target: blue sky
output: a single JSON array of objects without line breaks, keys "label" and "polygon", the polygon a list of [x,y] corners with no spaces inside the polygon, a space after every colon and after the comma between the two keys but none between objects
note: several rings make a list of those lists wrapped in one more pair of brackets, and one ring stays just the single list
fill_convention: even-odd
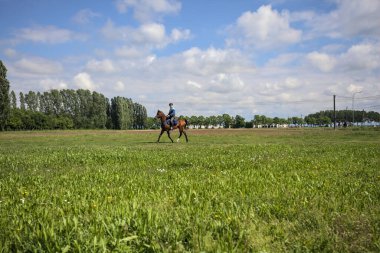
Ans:
[{"label": "blue sky", "polygon": [[147,107],[149,116],[153,116],[157,109],[166,110],[168,102],[173,102],[179,114],[208,116],[226,113],[251,119],[255,114],[283,117],[305,115],[321,110],[332,110],[332,95],[337,94],[337,109],[352,109],[352,94],[356,94],[355,109],[380,111],[380,0],[283,0],[263,1],[236,0],[232,1],[212,0],[202,1],[152,0],[78,1],[38,0],[0,0],[0,58],[6,65],[11,88],[16,92],[41,91],[52,89],[88,89],[100,92],[108,97],[121,96],[129,97]]}]

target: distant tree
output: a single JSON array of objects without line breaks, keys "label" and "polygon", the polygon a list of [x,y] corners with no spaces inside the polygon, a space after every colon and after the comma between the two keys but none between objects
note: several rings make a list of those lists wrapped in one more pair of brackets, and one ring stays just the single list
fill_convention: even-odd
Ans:
[{"label": "distant tree", "polygon": [[205,125],[205,117],[201,115],[202,116],[198,116],[197,118],[198,122],[199,129],[200,128]]},{"label": "distant tree", "polygon": [[11,109],[16,109],[17,107],[17,99],[14,91],[12,90],[10,94],[10,103]]},{"label": "distant tree", "polygon": [[231,116],[227,114],[224,114],[222,115],[223,119],[223,127],[225,128],[229,128],[233,125],[232,124],[233,121]]},{"label": "distant tree", "polygon": [[93,125],[96,128],[104,129],[106,127],[107,119],[107,100],[104,95],[96,92],[92,93],[93,100],[93,104],[91,114]]},{"label": "distant tree", "polygon": [[10,101],[9,91],[10,87],[9,82],[6,77],[6,74],[7,70],[2,61],[0,59],[0,130],[3,131],[5,130],[5,127],[10,116],[10,106],[11,108]]},{"label": "distant tree", "polygon": [[211,122],[210,117],[204,117],[203,122],[203,124],[207,130],[210,126],[211,124]]},{"label": "distant tree", "polygon": [[222,115],[218,115],[216,121],[217,121],[217,125],[224,127],[223,125],[224,121],[223,116]]},{"label": "distant tree", "polygon": [[27,109],[32,111],[35,112],[38,110],[38,102],[39,104],[38,98],[36,93],[32,91],[30,91],[24,96],[26,107],[27,105]]},{"label": "distant tree", "polygon": [[116,97],[111,99],[111,109],[112,127],[115,129],[119,129],[123,130],[127,129],[132,128],[132,123],[133,123],[132,119],[133,111],[131,100],[123,97]]},{"label": "distant tree", "polygon": [[159,129],[160,127],[160,123],[156,118],[152,117],[147,117],[146,122],[146,128],[151,129]]},{"label": "distant tree", "polygon": [[208,121],[210,122],[208,123],[214,127],[218,125],[217,117],[215,116],[210,116]]},{"label": "distant tree", "polygon": [[245,128],[252,128],[253,126],[253,120],[249,121],[245,123]]},{"label": "distant tree", "polygon": [[241,128],[245,127],[245,120],[242,116],[238,115],[235,116],[235,121],[233,127],[236,128]]},{"label": "distant tree", "polygon": [[77,125],[75,126],[78,128],[82,128],[86,129],[93,128],[92,116],[93,112],[92,110],[93,104],[93,98],[91,92],[92,91],[80,89],[76,91],[78,98],[78,104],[79,108],[78,109],[78,113],[76,121]]},{"label": "distant tree", "polygon": [[20,108],[21,110],[25,110],[26,109],[25,104],[25,100],[24,95],[21,91],[19,94],[20,104]]},{"label": "distant tree", "polygon": [[315,117],[310,116],[306,116],[305,118],[305,122],[309,125],[312,125],[313,126],[317,124],[317,121]]},{"label": "distant tree", "polygon": [[63,105],[62,104],[62,98],[60,93],[59,90],[55,89],[54,89],[50,91],[50,95],[51,103],[54,115],[58,116],[62,114]]}]

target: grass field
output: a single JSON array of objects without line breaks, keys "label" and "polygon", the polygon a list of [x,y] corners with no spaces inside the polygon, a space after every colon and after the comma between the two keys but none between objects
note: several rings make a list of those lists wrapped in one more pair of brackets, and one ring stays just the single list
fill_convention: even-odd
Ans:
[{"label": "grass field", "polygon": [[251,130],[188,130],[189,143],[182,142],[172,144],[164,134],[161,139],[163,143],[156,144],[159,131],[57,131],[35,132],[0,132],[0,252],[236,252],[380,252],[380,131],[376,129],[333,130],[321,129]]}]

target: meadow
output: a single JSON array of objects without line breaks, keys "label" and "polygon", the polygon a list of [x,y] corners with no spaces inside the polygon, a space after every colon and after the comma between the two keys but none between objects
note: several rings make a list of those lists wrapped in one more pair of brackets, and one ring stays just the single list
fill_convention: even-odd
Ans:
[{"label": "meadow", "polygon": [[89,131],[85,130],[61,131],[0,132],[0,252],[380,252],[380,129],[367,129],[258,129],[230,130],[188,130],[189,142],[169,143],[167,136],[163,135],[159,144],[155,143],[160,131]]}]

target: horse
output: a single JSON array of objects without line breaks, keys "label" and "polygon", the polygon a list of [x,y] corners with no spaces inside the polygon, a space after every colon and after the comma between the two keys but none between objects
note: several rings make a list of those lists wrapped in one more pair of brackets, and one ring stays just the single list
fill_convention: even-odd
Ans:
[{"label": "horse", "polygon": [[[173,139],[171,138],[170,133],[171,127],[167,121],[167,117],[166,116],[162,111],[158,110],[156,116],[156,118],[160,119],[161,123],[161,132],[158,138],[157,143],[159,142],[162,135],[165,131],[167,132],[168,136],[172,143],[173,143]],[[186,139],[186,142],[188,142],[188,138],[186,133],[185,128],[188,124],[188,121],[185,119],[180,119],[177,124],[173,126],[173,130],[178,128],[180,136],[177,138],[177,142],[179,142],[180,137],[184,134]]]}]

